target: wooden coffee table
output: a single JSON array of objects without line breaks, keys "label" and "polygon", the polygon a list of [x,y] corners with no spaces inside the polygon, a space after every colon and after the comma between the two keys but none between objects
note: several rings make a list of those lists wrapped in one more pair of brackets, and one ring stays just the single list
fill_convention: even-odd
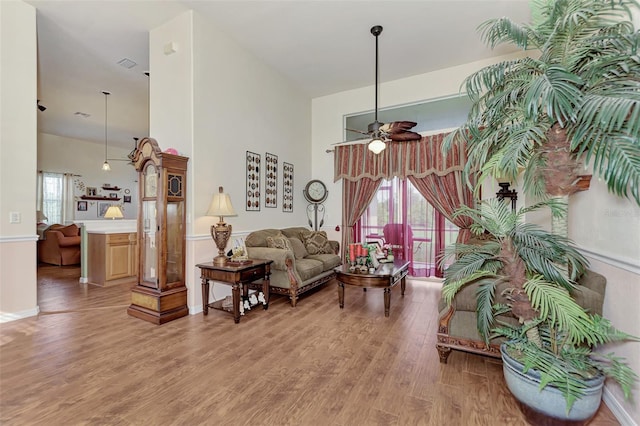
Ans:
[{"label": "wooden coffee table", "polygon": [[405,278],[408,273],[409,262],[402,260],[396,260],[392,263],[381,263],[377,269],[372,273],[368,273],[353,272],[349,271],[349,265],[343,265],[336,269],[338,284],[338,295],[340,308],[344,309],[344,284],[364,288],[384,288],[384,297],[385,317],[389,317],[390,303],[390,289],[400,283],[402,296],[404,296],[406,283]]}]

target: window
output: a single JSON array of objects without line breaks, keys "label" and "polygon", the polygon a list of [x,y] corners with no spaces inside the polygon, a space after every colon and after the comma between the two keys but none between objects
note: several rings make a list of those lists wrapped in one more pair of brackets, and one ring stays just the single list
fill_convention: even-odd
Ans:
[{"label": "window", "polygon": [[360,233],[360,241],[371,241],[383,238],[391,247],[395,258],[410,260],[409,271],[410,275],[419,277],[436,276],[442,276],[442,271],[437,271],[437,257],[446,245],[455,242],[458,234],[458,228],[450,222],[430,205],[407,179],[395,179],[383,181],[367,210],[356,227]]},{"label": "window", "polygon": [[48,219],[48,224],[63,224],[73,220],[73,188],[72,175],[68,174],[47,172],[40,172],[38,178],[38,205],[37,210],[41,210]]}]

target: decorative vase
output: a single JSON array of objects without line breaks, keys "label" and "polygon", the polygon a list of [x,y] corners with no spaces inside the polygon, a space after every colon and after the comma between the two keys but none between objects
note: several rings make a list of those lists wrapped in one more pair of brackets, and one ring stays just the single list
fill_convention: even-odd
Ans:
[{"label": "decorative vase", "polygon": [[605,377],[601,375],[587,381],[587,387],[585,391],[585,395],[575,401],[569,413],[566,412],[566,401],[562,393],[555,387],[547,386],[540,391],[540,373],[534,369],[530,369],[523,374],[523,365],[506,353],[506,345],[502,344],[500,348],[503,362],[503,372],[508,388],[521,405],[521,410],[530,424],[539,425],[561,425],[570,424],[574,425],[586,424],[597,411],[601,402]]}]

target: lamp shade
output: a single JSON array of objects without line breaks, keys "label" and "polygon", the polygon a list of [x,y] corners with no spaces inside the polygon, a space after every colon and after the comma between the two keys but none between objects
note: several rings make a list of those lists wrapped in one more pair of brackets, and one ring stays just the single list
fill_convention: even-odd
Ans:
[{"label": "lamp shade", "polygon": [[47,217],[41,210],[37,210],[36,214],[37,218],[37,222],[43,222],[49,219]]},{"label": "lamp shade", "polygon": [[104,218],[110,219],[123,218],[123,214],[119,206],[117,206],[113,205],[109,207],[105,213]]},{"label": "lamp shade", "polygon": [[368,149],[374,153],[375,154],[380,154],[386,147],[386,145],[384,141],[383,141],[378,137],[374,137],[370,142],[368,145]]},{"label": "lamp shade", "polygon": [[217,216],[221,217],[230,216],[236,216],[236,213],[231,203],[229,194],[222,192],[223,188],[219,186],[219,192],[214,194],[208,210],[206,214],[208,216]]}]

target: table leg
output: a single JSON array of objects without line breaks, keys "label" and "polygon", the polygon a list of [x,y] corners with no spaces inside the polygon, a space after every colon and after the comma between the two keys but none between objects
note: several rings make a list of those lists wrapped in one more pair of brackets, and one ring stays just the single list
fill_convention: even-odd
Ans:
[{"label": "table leg", "polygon": [[406,276],[401,279],[401,295],[404,296],[406,284]]},{"label": "table leg", "polygon": [[338,282],[338,292],[339,306],[342,310],[344,306],[344,283],[340,282]]},{"label": "table leg", "polygon": [[385,287],[384,290],[384,303],[385,313],[385,317],[389,317],[390,307],[390,295],[391,287]]},{"label": "table leg", "polygon": [[209,284],[209,280],[205,278],[202,278],[202,287],[201,285],[202,293],[203,313],[204,315],[208,315],[208,306]]},{"label": "table leg", "polygon": [[270,297],[270,275],[269,271],[267,271],[264,278],[263,282],[263,286],[262,290],[265,300],[263,307],[264,310],[267,310]]},{"label": "table leg", "polygon": [[236,282],[232,284],[232,289],[233,309],[234,321],[235,323],[239,323],[240,319],[240,315],[239,304],[241,303],[240,298],[240,283]]}]

